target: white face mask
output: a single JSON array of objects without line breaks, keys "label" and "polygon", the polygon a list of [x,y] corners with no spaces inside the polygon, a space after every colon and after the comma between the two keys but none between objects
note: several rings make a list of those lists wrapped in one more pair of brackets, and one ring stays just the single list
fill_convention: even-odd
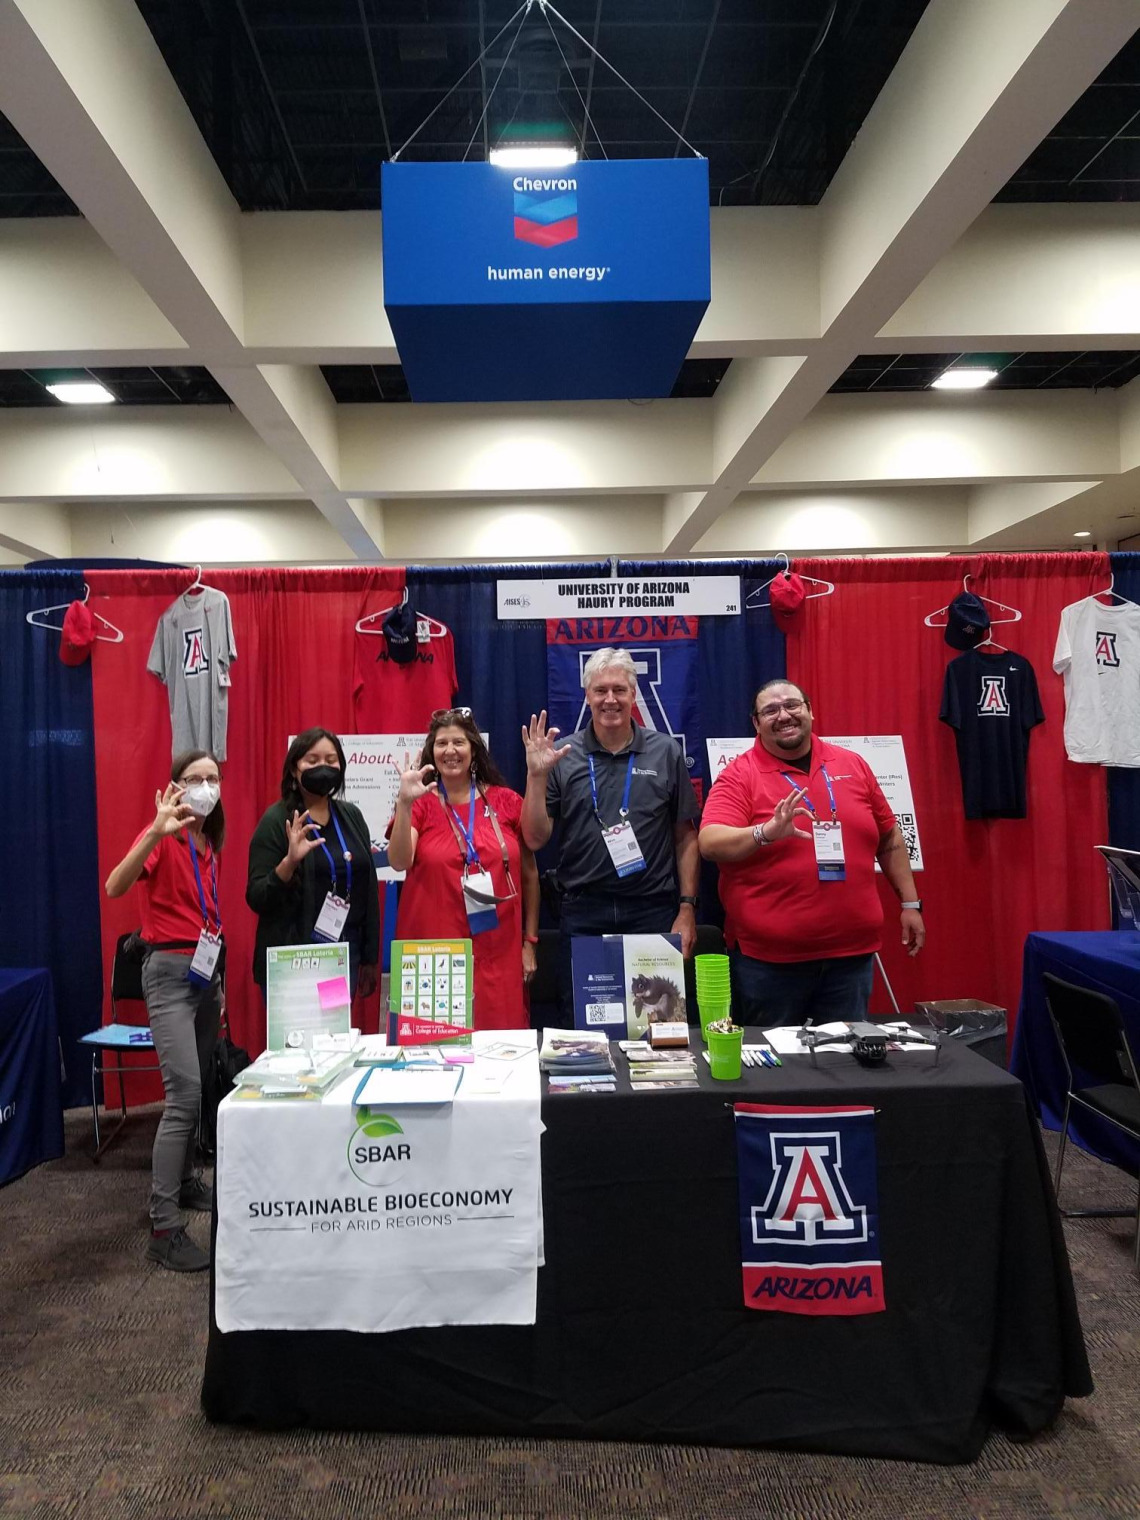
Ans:
[{"label": "white face mask", "polygon": [[220,787],[217,782],[203,781],[187,786],[181,800],[188,805],[197,817],[205,819],[217,806],[220,796]]}]

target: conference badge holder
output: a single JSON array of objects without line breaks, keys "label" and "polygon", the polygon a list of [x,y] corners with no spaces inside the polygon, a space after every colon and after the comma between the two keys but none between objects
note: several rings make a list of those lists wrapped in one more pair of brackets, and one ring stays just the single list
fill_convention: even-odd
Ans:
[{"label": "conference badge holder", "polygon": [[326,896],[319,915],[314,926],[314,934],[320,939],[331,942],[337,942],[341,940],[349,911],[349,904],[345,899],[330,891]]},{"label": "conference badge holder", "polygon": [[204,928],[200,934],[197,946],[187,971],[187,980],[193,984],[205,987],[210,984],[215,973],[222,948],[222,934],[213,934]]},{"label": "conference badge holder", "polygon": [[630,822],[625,818],[622,822],[609,828],[603,827],[602,837],[618,876],[625,877],[645,869],[646,863]]},{"label": "conference badge holder", "polygon": [[492,879],[489,871],[482,871],[464,873],[462,880],[463,897],[470,933],[474,936],[498,926],[498,914]]},{"label": "conference badge holder", "polygon": [[827,822],[815,821],[812,826],[812,831],[818,875],[820,882],[845,881],[845,864],[841,824],[838,820]]}]

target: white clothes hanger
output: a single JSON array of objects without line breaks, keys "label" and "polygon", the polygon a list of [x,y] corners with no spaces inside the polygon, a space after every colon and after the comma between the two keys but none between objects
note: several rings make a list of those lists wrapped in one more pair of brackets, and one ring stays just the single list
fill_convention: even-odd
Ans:
[{"label": "white clothes hanger", "polygon": [[[68,602],[34,610],[26,615],[26,622],[32,626],[44,628],[58,632],[62,631],[62,624],[45,621],[48,615],[56,611],[65,611],[72,604]],[[93,618],[106,629],[106,633],[96,633],[97,641],[120,643],[124,640],[124,633],[93,608],[90,608]],[[84,594],[82,600],[86,605],[89,601],[89,587],[84,583]]]},{"label": "white clothes hanger", "polygon": [[[991,626],[998,623],[1010,623],[1022,621],[1021,611],[980,593],[974,593],[982,601],[1009,615],[1004,617],[991,618]],[[924,625],[930,627],[945,627],[950,604],[948,603],[925,616]],[[966,573],[963,577],[962,589],[964,593],[968,591],[968,582],[975,577],[970,573]]]},{"label": "white clothes hanger", "polygon": [[1108,596],[1115,597],[1118,605],[1136,605],[1130,599],[1115,591],[1114,587],[1115,579],[1114,572],[1110,572],[1110,582],[1108,587],[1092,593],[1087,597],[1080,599],[1080,601],[1095,600],[1099,602],[1101,598]]},{"label": "white clothes hanger", "polygon": [[[400,601],[359,619],[355,625],[355,631],[368,635],[383,636],[382,621],[395,607],[407,605],[409,591],[405,587]],[[436,619],[417,610],[417,634],[421,625],[426,626],[430,638],[441,638],[447,636],[449,630]]]},{"label": "white clothes hanger", "polygon": [[203,595],[206,590],[211,588],[207,587],[202,578],[202,568],[200,564],[195,567],[195,578],[187,588],[181,594],[188,597],[191,596]]},{"label": "white clothes hanger", "polygon": [[[776,557],[783,562],[783,568],[753,591],[745,601],[745,609],[752,610],[771,606],[769,601],[756,599],[781,575],[788,577],[791,573],[789,556],[781,550]],[[834,583],[797,572],[804,583],[823,588],[818,590],[805,592],[805,600],[820,598],[834,593],[835,588]]]}]

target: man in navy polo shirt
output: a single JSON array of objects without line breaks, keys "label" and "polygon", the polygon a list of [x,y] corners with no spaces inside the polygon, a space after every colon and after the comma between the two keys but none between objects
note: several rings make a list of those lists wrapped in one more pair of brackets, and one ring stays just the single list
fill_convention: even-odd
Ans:
[{"label": "man in navy polo shirt", "polygon": [[863,758],[812,736],[813,716],[809,699],[795,683],[777,679],[757,691],[751,714],[757,742],[725,768],[706,800],[699,839],[702,856],[719,864],[719,890],[726,914],[725,934],[732,960],[734,1018],[740,1023],[771,1025],[865,1019],[872,985],[874,953],[881,947],[883,912],[874,872],[876,859],[901,902],[901,940],[912,956],[922,948],[925,930],[903,835],[872,771]]},{"label": "man in navy polo shirt", "polygon": [[694,823],[699,811],[680,745],[673,736],[643,727],[632,719],[637,687],[635,665],[627,652],[609,647],[596,652],[587,663],[582,678],[591,715],[588,725],[557,748],[558,728],[547,729],[545,710],[522,729],[528,771],[522,816],[523,839],[530,849],[539,850],[550,840],[556,820],[560,825],[559,877],[564,890],[561,913],[560,996],[563,1015],[572,1024],[571,936],[613,933],[677,933],[687,957],[695,944],[699,853]]}]

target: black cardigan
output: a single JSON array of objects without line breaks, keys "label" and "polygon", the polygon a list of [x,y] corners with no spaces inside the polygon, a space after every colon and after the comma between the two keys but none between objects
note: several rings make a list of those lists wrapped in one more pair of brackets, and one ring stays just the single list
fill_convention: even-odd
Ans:
[{"label": "black cardigan", "polygon": [[[314,850],[303,860],[290,881],[284,882],[276,875],[276,867],[288,852],[285,802],[279,802],[266,809],[250,841],[246,902],[258,916],[253,965],[253,980],[263,988],[266,981],[266,950],[273,946],[313,943],[313,929],[323,903],[325,882],[318,879]],[[380,918],[376,877],[372,863],[369,831],[361,811],[353,804],[340,799],[333,801],[356,865],[359,861],[364,868],[354,871],[351,903],[344,939],[360,945],[360,964],[378,965],[380,950]]]}]

